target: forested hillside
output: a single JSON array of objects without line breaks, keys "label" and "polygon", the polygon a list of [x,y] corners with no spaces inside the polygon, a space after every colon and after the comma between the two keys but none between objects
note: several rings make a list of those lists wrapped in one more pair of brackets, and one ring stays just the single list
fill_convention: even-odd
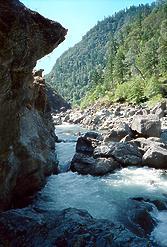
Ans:
[{"label": "forested hillside", "polygon": [[165,88],[161,86],[164,84],[167,68],[167,0],[154,3],[150,6],[146,5],[133,6],[126,10],[122,10],[111,17],[106,18],[100,22],[85,35],[80,42],[63,54],[57,61],[51,72],[46,78],[49,83],[56,88],[61,95],[73,103],[81,103],[83,107],[99,98],[104,98],[112,101],[125,100],[136,103],[142,101],[160,97],[165,93]]}]

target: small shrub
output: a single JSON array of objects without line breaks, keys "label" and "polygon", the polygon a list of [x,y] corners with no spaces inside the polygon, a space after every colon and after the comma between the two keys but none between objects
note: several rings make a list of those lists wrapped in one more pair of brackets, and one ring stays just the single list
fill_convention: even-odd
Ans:
[{"label": "small shrub", "polygon": [[153,99],[156,95],[160,95],[161,93],[161,86],[160,82],[155,78],[157,77],[151,77],[150,80],[149,78],[145,84],[144,95],[149,101],[152,97]]},{"label": "small shrub", "polygon": [[158,94],[156,95],[149,99],[151,100],[148,101],[148,105],[151,107],[154,107],[157,103],[163,101],[164,99],[161,94]]}]

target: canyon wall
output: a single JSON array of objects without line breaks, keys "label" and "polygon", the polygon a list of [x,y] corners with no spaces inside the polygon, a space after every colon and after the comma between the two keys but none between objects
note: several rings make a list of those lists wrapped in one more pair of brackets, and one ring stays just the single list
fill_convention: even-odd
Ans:
[{"label": "canyon wall", "polygon": [[67,30],[58,23],[52,21],[45,18],[36,12],[30,10],[17,0],[1,0],[0,3],[0,118],[1,116],[0,125],[0,211],[24,202],[26,198],[40,188],[45,183],[45,177],[57,171],[57,163],[55,155],[55,138],[56,138],[45,91],[45,85],[34,81],[32,71],[36,64],[36,61],[52,51],[55,48],[64,40]]}]

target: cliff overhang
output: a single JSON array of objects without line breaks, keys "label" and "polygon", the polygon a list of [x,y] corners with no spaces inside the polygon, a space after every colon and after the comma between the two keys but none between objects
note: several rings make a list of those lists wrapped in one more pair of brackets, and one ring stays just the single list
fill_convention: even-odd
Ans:
[{"label": "cliff overhang", "polygon": [[49,53],[63,41],[64,41],[67,30],[58,23],[45,18],[36,12],[32,11],[24,6],[19,0],[1,0],[0,3],[0,114],[1,118],[0,125],[0,212],[15,205],[18,201],[22,201],[41,187],[45,181],[45,177],[57,171],[57,163],[55,155],[55,139],[54,126],[51,117],[50,110],[45,92],[45,88],[41,84],[34,83],[32,71],[36,64],[37,60]]}]

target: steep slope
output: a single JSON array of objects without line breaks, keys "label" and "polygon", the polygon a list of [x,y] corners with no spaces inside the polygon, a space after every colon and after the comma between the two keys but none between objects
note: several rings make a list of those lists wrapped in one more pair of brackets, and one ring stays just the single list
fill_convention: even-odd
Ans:
[{"label": "steep slope", "polygon": [[107,52],[107,65],[103,71],[97,70],[93,79],[92,87],[87,93],[81,104],[82,107],[89,105],[98,100],[109,103],[117,101],[127,101],[131,103],[140,103],[145,101],[149,101],[149,103],[153,104],[167,96],[166,78],[167,74],[167,0],[163,1],[160,1],[144,19],[140,15],[134,19],[134,21],[126,25],[121,31],[121,37],[120,41],[115,35],[111,36]]},{"label": "steep slope", "polygon": [[32,74],[32,70],[35,65],[37,60],[50,52],[64,40],[67,30],[63,28],[60,24],[46,19],[39,14],[28,9],[21,3],[17,0],[4,0],[0,2],[0,96],[0,114],[1,118],[0,125],[0,211],[6,209],[16,203],[20,200],[24,202],[25,197],[29,195],[41,187],[45,180],[46,176],[57,170],[57,163],[55,157],[55,140],[54,127],[52,122],[45,91],[45,87],[39,83],[34,82]]},{"label": "steep slope", "polygon": [[123,10],[111,17],[106,18],[102,21],[98,22],[96,26],[89,31],[82,39],[81,41],[72,48],[65,52],[57,61],[50,74],[46,78],[48,83],[55,87],[56,90],[64,97],[74,103],[82,98],[86,93],[88,89],[91,85],[91,81],[94,76],[94,71],[98,69],[102,70],[105,66],[107,61],[107,57],[106,52],[108,48],[108,43],[113,35],[117,40],[121,40],[122,36],[122,31],[125,26],[132,22],[139,17],[142,19],[149,15],[153,7],[148,5],[140,5],[138,8],[133,6],[126,10]]},{"label": "steep slope", "polygon": [[51,107],[51,111],[56,113],[57,112],[61,111],[65,110],[64,111],[71,108],[70,102],[69,104],[66,100],[65,102],[64,98],[59,94],[58,94],[56,90],[48,84],[46,86],[46,91],[50,107]]}]

